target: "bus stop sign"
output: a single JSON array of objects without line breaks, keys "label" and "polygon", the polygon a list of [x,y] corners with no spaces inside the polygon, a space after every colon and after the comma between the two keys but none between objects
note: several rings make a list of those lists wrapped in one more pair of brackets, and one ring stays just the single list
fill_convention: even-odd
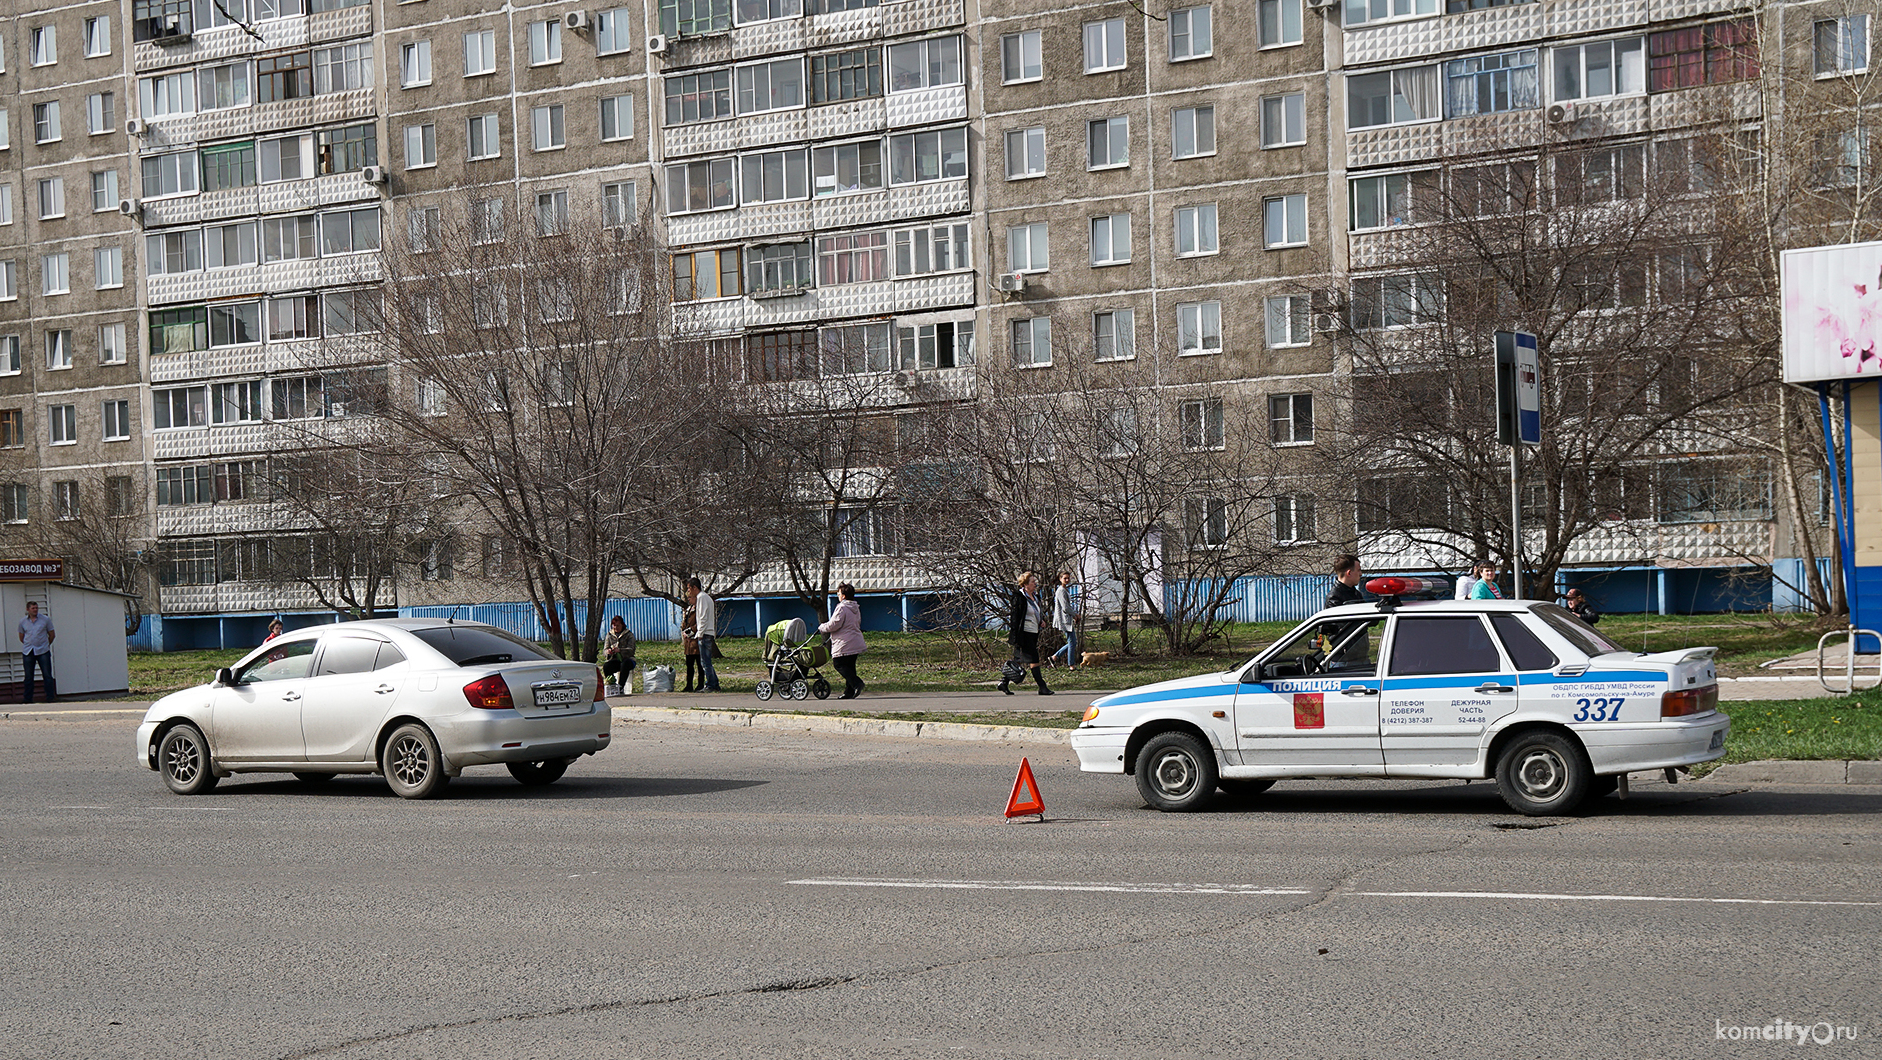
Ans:
[{"label": "bus stop sign", "polygon": [[1499,330],[1495,335],[1495,392],[1499,444],[1539,445],[1541,441],[1541,390],[1537,340],[1533,334]]}]

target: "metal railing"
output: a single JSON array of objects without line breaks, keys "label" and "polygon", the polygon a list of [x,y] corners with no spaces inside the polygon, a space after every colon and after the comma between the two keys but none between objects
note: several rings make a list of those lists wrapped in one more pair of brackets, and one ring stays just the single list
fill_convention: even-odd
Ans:
[{"label": "metal railing", "polygon": [[[1873,630],[1859,628],[1852,625],[1844,629],[1828,631],[1819,638],[1818,646],[1816,674],[1819,682],[1825,689],[1835,694],[1848,695],[1858,690],[1856,683],[1856,661],[1861,638],[1868,637],[1882,640],[1882,635]],[[1845,662],[1844,685],[1841,689],[1834,686],[1825,677],[1825,668],[1827,641],[1836,636],[1848,637]],[[1882,656],[1878,656],[1876,684],[1863,686],[1869,688],[1882,686]]]}]

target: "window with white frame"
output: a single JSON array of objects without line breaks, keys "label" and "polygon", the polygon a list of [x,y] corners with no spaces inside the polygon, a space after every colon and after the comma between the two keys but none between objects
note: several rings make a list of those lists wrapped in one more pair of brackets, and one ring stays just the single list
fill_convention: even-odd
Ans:
[{"label": "window with white frame", "polygon": [[531,108],[531,113],[534,149],[538,152],[565,148],[566,144],[564,113],[564,107],[561,103]]},{"label": "window with white frame", "polygon": [[818,147],[813,150],[813,193],[818,197],[883,189],[882,142],[879,138],[862,141]]},{"label": "window with white frame", "polygon": [[359,209],[328,211],[319,215],[322,240],[322,256],[334,256],[380,250],[381,221],[379,207],[373,206]]},{"label": "window with white frame", "polygon": [[146,251],[143,264],[148,275],[173,275],[203,270],[201,229],[178,230],[147,234],[146,239]]},{"label": "window with white frame", "polygon": [[608,227],[631,226],[637,222],[636,212],[637,206],[635,182],[603,182],[601,189],[602,221]]},{"label": "window with white frame", "polygon": [[1177,208],[1175,212],[1176,230],[1176,250],[1179,256],[1193,256],[1214,254],[1219,251],[1216,203],[1209,203]]},{"label": "window with white frame", "polygon": [[817,243],[818,284],[828,285],[885,280],[889,278],[889,233],[884,231],[818,237]]},{"label": "window with white frame", "polygon": [[1276,543],[1287,544],[1312,542],[1316,540],[1314,497],[1304,494],[1277,496],[1274,500],[1274,526]]},{"label": "window with white frame", "polygon": [[965,127],[894,135],[890,137],[890,184],[899,185],[962,178],[967,177],[967,137]]},{"label": "window with white frame", "polygon": [[[499,242],[504,238],[506,230],[506,213],[504,201],[496,198],[473,200],[469,212],[470,235],[474,243],[484,245]],[[439,231],[435,223],[432,228],[435,246],[435,235]]]},{"label": "window with white frame", "polygon": [[1399,19],[1423,17],[1437,14],[1439,9],[1438,0],[1344,0],[1344,25],[1349,26]]},{"label": "window with white frame", "polygon": [[1304,245],[1308,241],[1307,222],[1307,196],[1302,193],[1264,199],[1264,244],[1268,249]]},{"label": "window with white frame", "polygon": [[8,109],[0,106],[0,149],[10,149],[9,116]]},{"label": "window with white frame", "polygon": [[1221,310],[1219,301],[1204,301],[1176,305],[1179,355],[1219,354],[1222,350]]},{"label": "window with white frame", "polygon": [[314,138],[311,134],[297,134],[288,136],[261,140],[258,144],[258,179],[265,184],[301,179],[315,175]]},{"label": "window with white frame", "polygon": [[407,169],[426,168],[437,164],[436,144],[436,125],[428,122],[423,124],[406,126],[404,130],[404,164]]},{"label": "window with white frame", "polygon": [[29,505],[30,489],[26,484],[8,484],[0,485],[0,521],[10,524],[23,524],[29,522]]},{"label": "window with white frame", "polygon": [[741,202],[745,204],[802,200],[810,195],[808,152],[801,148],[767,152],[742,156],[739,161],[741,180]]},{"label": "window with white frame", "polygon": [[756,296],[767,294],[787,294],[805,290],[812,285],[812,248],[809,242],[751,246],[744,253],[746,269],[746,292]]},{"label": "window with white frame", "polygon": [[271,381],[270,418],[277,421],[322,418],[326,409],[322,376],[311,375],[279,378]]},{"label": "window with white frame", "polygon": [[624,94],[600,98],[599,104],[600,124],[600,138],[603,142],[627,140],[633,137],[634,125],[633,96]]},{"label": "window with white frame", "polygon": [[737,0],[737,18],[740,25],[785,18],[801,17],[803,9],[803,0]]},{"label": "window with white frame", "polygon": [[102,439],[106,441],[128,440],[131,436],[130,415],[130,404],[128,400],[117,399],[102,401]]},{"label": "window with white frame", "polygon": [[1435,120],[1443,117],[1437,66],[1419,66],[1369,74],[1347,76],[1348,127],[1352,129]]},{"label": "window with white frame", "polygon": [[1279,96],[1264,97],[1262,101],[1261,124],[1261,144],[1264,149],[1306,144],[1304,93],[1293,93]]},{"label": "window with white frame", "polygon": [[258,245],[257,222],[249,221],[204,228],[203,236],[204,262],[205,268],[252,267],[258,263]]},{"label": "window with white frame", "polygon": [[1266,347],[1279,348],[1308,345],[1311,341],[1311,298],[1306,295],[1269,296],[1265,299]]},{"label": "window with white frame", "polygon": [[1442,319],[1442,299],[1435,274],[1394,274],[1359,278],[1352,281],[1351,322],[1355,329],[1370,330],[1434,323]]},{"label": "window with white frame", "polygon": [[313,55],[316,94],[366,89],[373,87],[373,50],[371,42],[367,41],[314,50]]},{"label": "window with white frame", "polygon": [[100,364],[120,364],[127,363],[128,350],[126,345],[127,333],[126,325],[121,321],[99,325],[98,330]]},{"label": "window with white frame", "polygon": [[1209,57],[1212,53],[1212,7],[1207,5],[1169,11],[1168,20],[1169,28],[1170,60],[1174,62]]},{"label": "window with white frame", "polygon": [[1555,193],[1558,204],[1589,204],[1638,198],[1643,194],[1645,181],[1645,145],[1641,143],[1607,145],[1559,154],[1554,159]]},{"label": "window with white frame", "polygon": [[595,36],[598,55],[606,55],[628,51],[636,46],[632,28],[629,8],[622,7],[598,12],[595,21]]},{"label": "window with white frame", "polygon": [[23,370],[21,338],[17,335],[0,335],[0,375],[19,375]]},{"label": "window with white frame", "polygon": [[436,206],[410,208],[407,212],[407,250],[413,253],[425,253],[437,249],[441,232],[441,208]]},{"label": "window with white frame", "polygon": [[33,105],[33,113],[35,141],[40,144],[62,140],[59,101],[53,100]]},{"label": "window with white frame", "polygon": [[496,68],[495,51],[495,30],[482,30],[469,32],[463,35],[463,48],[465,76],[470,77],[494,73]]},{"label": "window with white frame", "polygon": [[704,300],[736,297],[741,294],[740,251],[736,248],[719,248],[676,254],[672,257],[674,301]]},{"label": "window with white frame", "polygon": [[1217,496],[1190,496],[1184,500],[1184,520],[1188,530],[1190,548],[1197,550],[1212,550],[1224,548],[1228,545],[1228,504],[1225,498]]},{"label": "window with white frame", "polygon": [[896,327],[898,360],[895,366],[905,370],[943,369],[972,366],[975,362],[975,328],[972,320],[906,324]]},{"label": "window with white frame", "polygon": [[18,295],[17,280],[17,263],[15,259],[0,260],[0,301],[9,301],[17,299]]},{"label": "window with white frame", "polygon": [[670,165],[666,167],[668,214],[698,212],[728,208],[736,205],[734,178],[735,160],[730,157]]},{"label": "window with white frame", "polygon": [[1016,318],[1010,322],[1010,331],[1014,365],[1018,367],[1032,367],[1047,366],[1052,363],[1051,346],[1051,317]]},{"label": "window with white frame", "polygon": [[1313,395],[1309,393],[1270,395],[1269,401],[1270,441],[1276,445],[1305,445],[1314,442]]},{"label": "window with white frame", "polygon": [[377,288],[325,291],[320,297],[322,314],[321,327],[327,336],[336,336],[373,332],[380,330],[383,313],[383,301]]},{"label": "window with white frame", "polygon": [[117,170],[93,171],[90,176],[93,212],[104,212],[114,210],[119,206],[119,186]]},{"label": "window with white frame", "polygon": [[1091,251],[1090,256],[1092,265],[1099,266],[1127,263],[1131,260],[1131,216],[1128,212],[1090,218]]},{"label": "window with white frame", "polygon": [[1122,17],[1102,21],[1085,23],[1083,27],[1084,72],[1088,74],[1124,68],[1127,64],[1125,44],[1125,21]]},{"label": "window with white frame", "polygon": [[201,110],[208,111],[247,107],[251,101],[251,88],[249,66],[246,60],[203,68],[198,73],[197,104]]},{"label": "window with white frame", "polygon": [[14,223],[13,202],[13,184],[0,181],[0,226],[7,226]]},{"label": "window with white frame", "polygon": [[1002,79],[1005,84],[1035,81],[1042,79],[1041,31],[1032,30],[1001,36]]},{"label": "window with white frame", "polygon": [[211,348],[252,345],[262,342],[261,317],[261,302],[222,303],[208,307],[209,339]]},{"label": "window with white frame", "polygon": [[146,121],[158,121],[194,113],[197,78],[185,71],[140,78],[138,82],[140,113]]},{"label": "window with white frame", "polygon": [[956,271],[972,267],[970,248],[970,228],[967,222],[947,222],[896,230],[893,234],[896,276],[904,277]]},{"label": "window with white frame", "polygon": [[1045,150],[1045,127],[1038,126],[1029,128],[1010,130],[1005,133],[1006,175],[1009,180],[1043,175],[1046,171]]},{"label": "window with white frame", "polygon": [[55,445],[75,444],[78,440],[76,421],[76,406],[72,404],[56,404],[48,407],[48,419],[50,430],[50,444]]},{"label": "window with white frame", "polygon": [[319,299],[314,296],[294,296],[271,299],[268,304],[268,336],[271,341],[285,341],[319,337]]},{"label": "window with white frame", "polygon": [[210,392],[211,419],[213,424],[222,425],[245,423],[258,423],[263,421],[262,380],[244,380],[212,384]]},{"label": "window with white frame", "polygon": [[318,223],[314,215],[263,218],[260,223],[262,260],[267,263],[289,260],[313,259],[319,256]]},{"label": "window with white frame", "polygon": [[1185,400],[1179,403],[1179,429],[1182,445],[1188,450],[1219,450],[1225,448],[1224,425],[1224,403],[1220,397]]},{"label": "window with white frame", "polygon": [[[92,136],[116,132],[115,103],[115,93],[109,92],[88,94],[87,105],[88,131]],[[4,116],[4,108],[0,108],[0,147],[4,147],[6,138]]]},{"label": "window with white frame", "polygon": [[42,256],[42,295],[57,295],[69,293],[70,289],[69,262],[69,253],[61,252]]},{"label": "window with white frame", "polygon": [[29,61],[31,66],[42,66],[57,63],[56,27],[51,25],[47,25],[29,29]]},{"label": "window with white frame", "polygon": [[469,160],[481,160],[499,157],[501,145],[498,114],[493,113],[469,117],[467,124],[467,152]]},{"label": "window with white frame", "polygon": [[1129,165],[1129,116],[1120,116],[1089,121],[1087,125],[1088,168],[1093,169],[1121,167]]},{"label": "window with white frame", "polygon": [[1094,360],[1102,362],[1134,359],[1135,354],[1134,337],[1134,310],[1126,308],[1095,311],[1092,316],[1093,352]]},{"label": "window with white frame", "polygon": [[446,411],[446,393],[444,384],[439,379],[427,377],[417,381],[417,403],[420,415],[431,417],[443,416]]},{"label": "window with white frame", "polygon": [[562,43],[561,38],[562,22],[559,18],[545,21],[531,22],[528,26],[530,65],[535,66],[558,63],[562,60]]},{"label": "window with white frame", "polygon": [[1260,0],[1258,11],[1258,31],[1260,48],[1299,44],[1303,42],[1303,0]]},{"label": "window with white frame", "polygon": [[1350,178],[1349,183],[1349,226],[1352,231],[1366,231],[1414,223],[1424,218],[1425,211],[1436,211],[1438,170]]},{"label": "window with white frame", "polygon": [[1178,159],[1210,155],[1216,153],[1215,120],[1215,109],[1212,104],[1187,108],[1179,108],[1173,111],[1173,156]]},{"label": "window with white frame", "polygon": [[1008,227],[1009,269],[1015,273],[1042,272],[1049,268],[1049,253],[1046,222],[1038,222],[1030,224]]},{"label": "window with white frame", "polygon": [[53,329],[45,332],[44,337],[46,353],[46,365],[49,370],[65,370],[73,367],[73,349],[72,332],[68,329]]},{"label": "window with white frame", "polygon": [[804,102],[804,71],[802,58],[791,58],[738,67],[735,72],[738,114],[747,114],[802,106]]},{"label": "window with white frame", "polygon": [[1553,98],[1559,102],[1644,93],[1646,85],[1644,39],[1636,37],[1557,47],[1550,50],[1553,69]]},{"label": "window with white frame", "polygon": [[888,47],[888,91],[892,93],[959,84],[963,82],[961,59],[962,37],[955,35],[897,44]]},{"label": "window with white frame", "polygon": [[121,246],[94,248],[94,265],[95,287],[99,289],[123,287],[123,264]]},{"label": "window with white frame", "polygon": [[141,159],[143,197],[150,198],[197,193],[199,173],[196,154],[193,150],[145,157]]},{"label": "window with white frame", "polygon": [[111,52],[111,19],[104,17],[88,17],[83,21],[84,53],[86,57],[108,56]]},{"label": "window with white frame", "polygon": [[1867,72],[1868,65],[1867,14],[1853,14],[1836,18],[1816,21],[1813,26],[1813,69],[1818,78]]},{"label": "window with white frame", "polygon": [[[565,275],[540,279],[536,286],[536,301],[540,318],[546,322],[566,322],[574,320],[576,314],[573,281]],[[569,398],[573,382],[573,369],[566,361],[549,365],[545,381],[550,404],[565,407],[572,403]]]},{"label": "window with white frame", "polygon": [[1537,49],[1530,48],[1455,60],[1445,63],[1447,114],[1452,117],[1505,112],[1535,108],[1541,106],[1541,96]]},{"label": "window with white frame", "polygon": [[536,194],[536,228],[538,236],[545,237],[564,234],[569,230],[570,220],[569,198],[566,189],[543,190]]},{"label": "window with white frame", "polygon": [[665,125],[672,126],[733,117],[733,70],[721,69],[668,77],[664,79]]},{"label": "window with white frame", "polygon": [[1102,435],[1099,441],[1099,450],[1102,456],[1114,458],[1126,457],[1138,451],[1141,442],[1137,410],[1134,406],[1122,405],[1101,411],[1098,429]]},{"label": "window with white frame", "polygon": [[406,43],[401,46],[401,84],[405,89],[432,84],[431,49],[431,40],[420,40]]}]

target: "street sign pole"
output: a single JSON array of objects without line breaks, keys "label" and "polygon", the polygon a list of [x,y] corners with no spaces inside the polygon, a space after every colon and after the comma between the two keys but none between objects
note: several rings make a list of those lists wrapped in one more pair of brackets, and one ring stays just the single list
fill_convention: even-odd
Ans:
[{"label": "street sign pole", "polygon": [[1541,440],[1539,355],[1536,337],[1531,333],[1499,331],[1494,334],[1494,359],[1496,410],[1499,442],[1510,447],[1511,531],[1509,559],[1513,600],[1523,598],[1521,477],[1520,472],[1520,450],[1523,445],[1539,445]]}]

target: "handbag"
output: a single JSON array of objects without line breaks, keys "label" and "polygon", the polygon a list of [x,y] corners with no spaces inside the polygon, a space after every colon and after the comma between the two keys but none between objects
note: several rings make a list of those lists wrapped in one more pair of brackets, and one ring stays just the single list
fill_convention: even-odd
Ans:
[{"label": "handbag", "polygon": [[1004,681],[1009,683],[1022,681],[1026,674],[1026,667],[1016,659],[1009,659],[1002,666],[1002,677]]}]

